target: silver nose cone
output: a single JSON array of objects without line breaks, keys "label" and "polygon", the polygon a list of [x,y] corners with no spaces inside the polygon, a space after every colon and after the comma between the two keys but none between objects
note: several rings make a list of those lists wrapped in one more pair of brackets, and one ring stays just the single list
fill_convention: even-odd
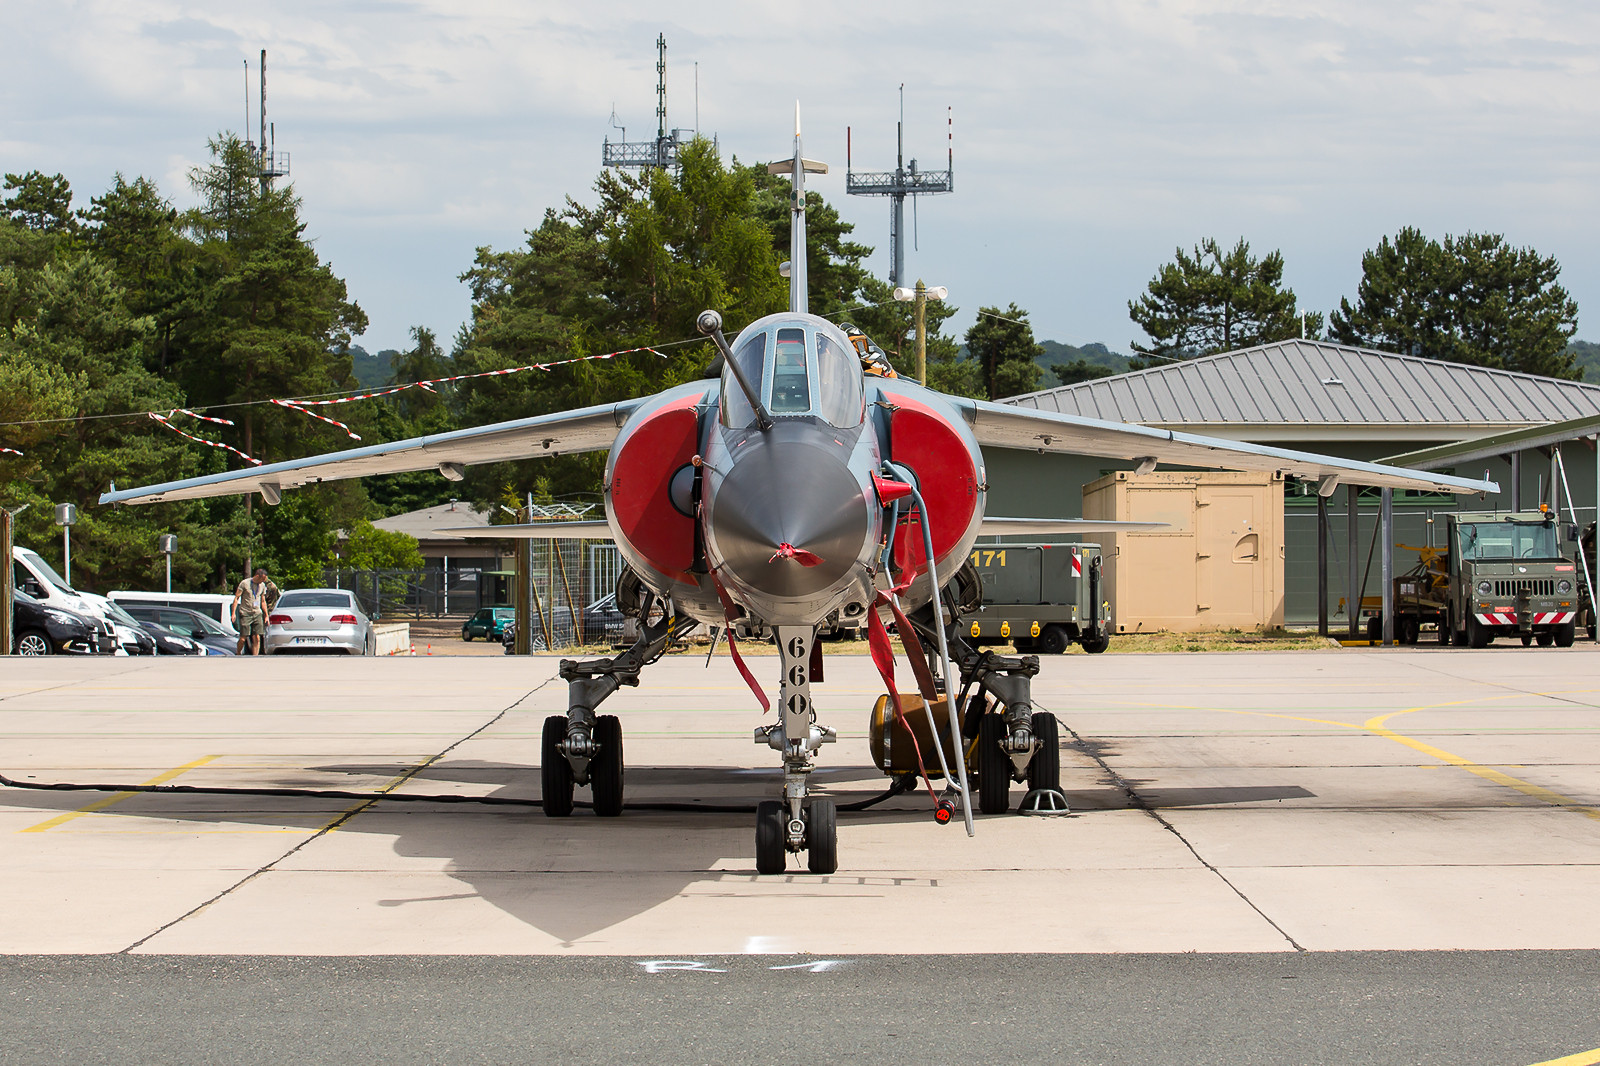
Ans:
[{"label": "silver nose cone", "polygon": [[724,566],[745,587],[776,597],[809,597],[829,587],[852,569],[869,534],[869,503],[859,481],[846,464],[842,452],[802,440],[773,439],[766,435],[750,439],[716,492],[711,518]]}]

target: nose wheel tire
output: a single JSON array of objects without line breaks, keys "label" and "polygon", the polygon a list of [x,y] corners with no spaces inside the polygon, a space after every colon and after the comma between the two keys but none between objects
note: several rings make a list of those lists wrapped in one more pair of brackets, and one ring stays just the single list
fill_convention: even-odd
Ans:
[{"label": "nose wheel tire", "polygon": [[546,718],[543,729],[541,749],[541,778],[543,811],[549,817],[567,817],[572,813],[574,783],[570,765],[558,746],[566,739],[567,721],[566,716],[554,715]]},{"label": "nose wheel tire", "polygon": [[599,750],[590,767],[591,782],[595,814],[604,817],[616,817],[622,813],[624,790],[624,766],[622,729],[617,716],[603,715],[596,718],[594,736]]},{"label": "nose wheel tire", "polygon": [[1029,764],[1027,772],[1027,783],[1030,791],[1045,790],[1060,791],[1060,770],[1059,725],[1054,715],[1040,712],[1032,716],[1031,727],[1038,745]]},{"label": "nose wheel tire", "polygon": [[833,800],[814,799],[809,806],[806,827],[806,844],[808,851],[808,869],[814,874],[831,874],[837,871],[837,810]]},{"label": "nose wheel tire", "polygon": [[785,841],[785,813],[783,805],[777,801],[761,801],[757,807],[756,844],[756,865],[758,874],[769,875],[783,873],[786,867],[787,853]]},{"label": "nose wheel tire", "polygon": [[984,714],[980,719],[977,758],[977,766],[979,789],[979,807],[982,814],[1004,814],[1009,808],[1009,791],[1011,780],[1012,764],[1001,744],[1007,733],[1004,718],[997,714]]}]

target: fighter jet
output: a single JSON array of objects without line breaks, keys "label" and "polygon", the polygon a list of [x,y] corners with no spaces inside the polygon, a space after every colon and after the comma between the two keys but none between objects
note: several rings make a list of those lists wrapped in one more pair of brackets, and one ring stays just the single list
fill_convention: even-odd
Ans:
[{"label": "fighter jet", "polygon": [[[735,665],[765,710],[769,698],[737,650],[739,642],[774,642],[779,650],[776,719],[754,730],[755,743],[775,750],[784,769],[781,791],[756,809],[756,860],[759,873],[778,874],[802,851],[812,873],[837,870],[837,806],[809,785],[819,751],[837,732],[818,721],[809,688],[822,677],[822,637],[864,628],[887,691],[871,718],[874,758],[902,784],[926,782],[938,820],[950,821],[958,801],[969,833],[973,832],[968,765],[977,776],[983,813],[1005,812],[1012,782],[1026,781],[1031,805],[1062,808],[1055,717],[1032,711],[1029,682],[1039,669],[1037,656],[1005,656],[967,644],[958,620],[979,606],[978,578],[966,562],[979,535],[1103,532],[1117,524],[987,516],[984,446],[1082,454],[1132,462],[1275,472],[1315,482],[1325,496],[1339,483],[1460,493],[1497,492],[1493,483],[948,396],[897,375],[868,340],[807,311],[805,177],[828,168],[804,157],[797,107],[792,157],[770,168],[791,178],[790,308],[746,325],[729,344],[716,310],[702,312],[696,325],[720,351],[721,373],[647,397],[105,494],[101,504],[150,503],[254,492],[275,505],[285,490],[330,480],[429,469],[457,481],[466,465],[606,449],[604,521],[495,526],[476,535],[614,539],[627,565],[617,591],[617,605],[639,621],[637,642],[615,657],[560,662],[569,687],[569,712],[546,719],[541,746],[542,804],[548,816],[571,815],[576,787],[589,787],[596,814],[615,817],[623,811],[623,736],[619,718],[596,711],[621,685],[635,685],[674,637],[705,623],[726,634]],[[898,693],[888,620],[904,646],[918,692]]]}]

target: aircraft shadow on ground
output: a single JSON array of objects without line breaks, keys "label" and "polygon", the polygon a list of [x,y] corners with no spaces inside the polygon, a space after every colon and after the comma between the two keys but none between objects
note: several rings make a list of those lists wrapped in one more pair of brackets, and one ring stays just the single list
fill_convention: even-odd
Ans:
[{"label": "aircraft shadow on ground", "polygon": [[[703,882],[754,875],[753,813],[628,810],[618,819],[601,819],[581,808],[568,818],[547,818],[539,807],[389,802],[377,804],[338,827],[341,833],[362,832],[392,835],[395,854],[406,859],[445,859],[445,872],[468,887],[466,892],[378,900],[379,906],[400,907],[446,899],[476,897],[569,945],[650,910]],[[349,799],[186,795],[136,797],[95,814],[206,823],[319,828],[354,802]],[[750,807],[779,791],[780,769],[637,765],[627,770],[628,798],[634,805],[658,802]],[[538,766],[462,761],[432,766],[395,790],[416,796],[449,792],[454,784],[488,788],[487,796],[538,801]],[[351,780],[393,780],[412,768],[402,763],[362,762],[285,769],[261,787],[364,790]],[[1209,805],[1311,795],[1302,788],[1155,789],[1139,793],[1149,806]],[[888,781],[872,766],[820,767],[813,781],[825,793],[845,802],[875,796]],[[925,790],[897,797],[864,812],[840,812],[842,825],[883,825],[931,820],[931,803]],[[1088,813],[1134,807],[1125,789],[1108,780],[1100,787],[1067,789],[1073,811]],[[59,812],[80,809],[87,794],[6,790],[6,805]],[[846,891],[854,879],[847,868],[824,886],[803,871],[803,858],[793,861],[782,895]],[[1013,806],[1022,798],[1021,785],[1012,788]]]}]

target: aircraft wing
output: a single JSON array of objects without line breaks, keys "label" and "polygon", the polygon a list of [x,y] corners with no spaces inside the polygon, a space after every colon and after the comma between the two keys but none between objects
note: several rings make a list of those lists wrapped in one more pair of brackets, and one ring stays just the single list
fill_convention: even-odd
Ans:
[{"label": "aircraft wing", "polygon": [[607,449],[630,412],[641,401],[631,400],[331,453],[206,476],[133,489],[109,491],[101,496],[100,504],[161,502],[260,492],[272,503],[282,490],[328,481],[437,468],[445,476],[459,481],[460,466]]},{"label": "aircraft wing", "polygon": [[1135,522],[1081,519],[1018,518],[993,517],[984,515],[979,536],[1032,536],[1098,534],[1125,532],[1138,532],[1169,527],[1167,523],[1155,522]]},{"label": "aircraft wing", "polygon": [[1458,477],[1199,435],[971,399],[949,398],[962,412],[981,445],[1112,458],[1133,462],[1150,461],[1182,466],[1282,473],[1323,484],[1330,493],[1335,483],[1462,494],[1499,492],[1497,482]]}]

